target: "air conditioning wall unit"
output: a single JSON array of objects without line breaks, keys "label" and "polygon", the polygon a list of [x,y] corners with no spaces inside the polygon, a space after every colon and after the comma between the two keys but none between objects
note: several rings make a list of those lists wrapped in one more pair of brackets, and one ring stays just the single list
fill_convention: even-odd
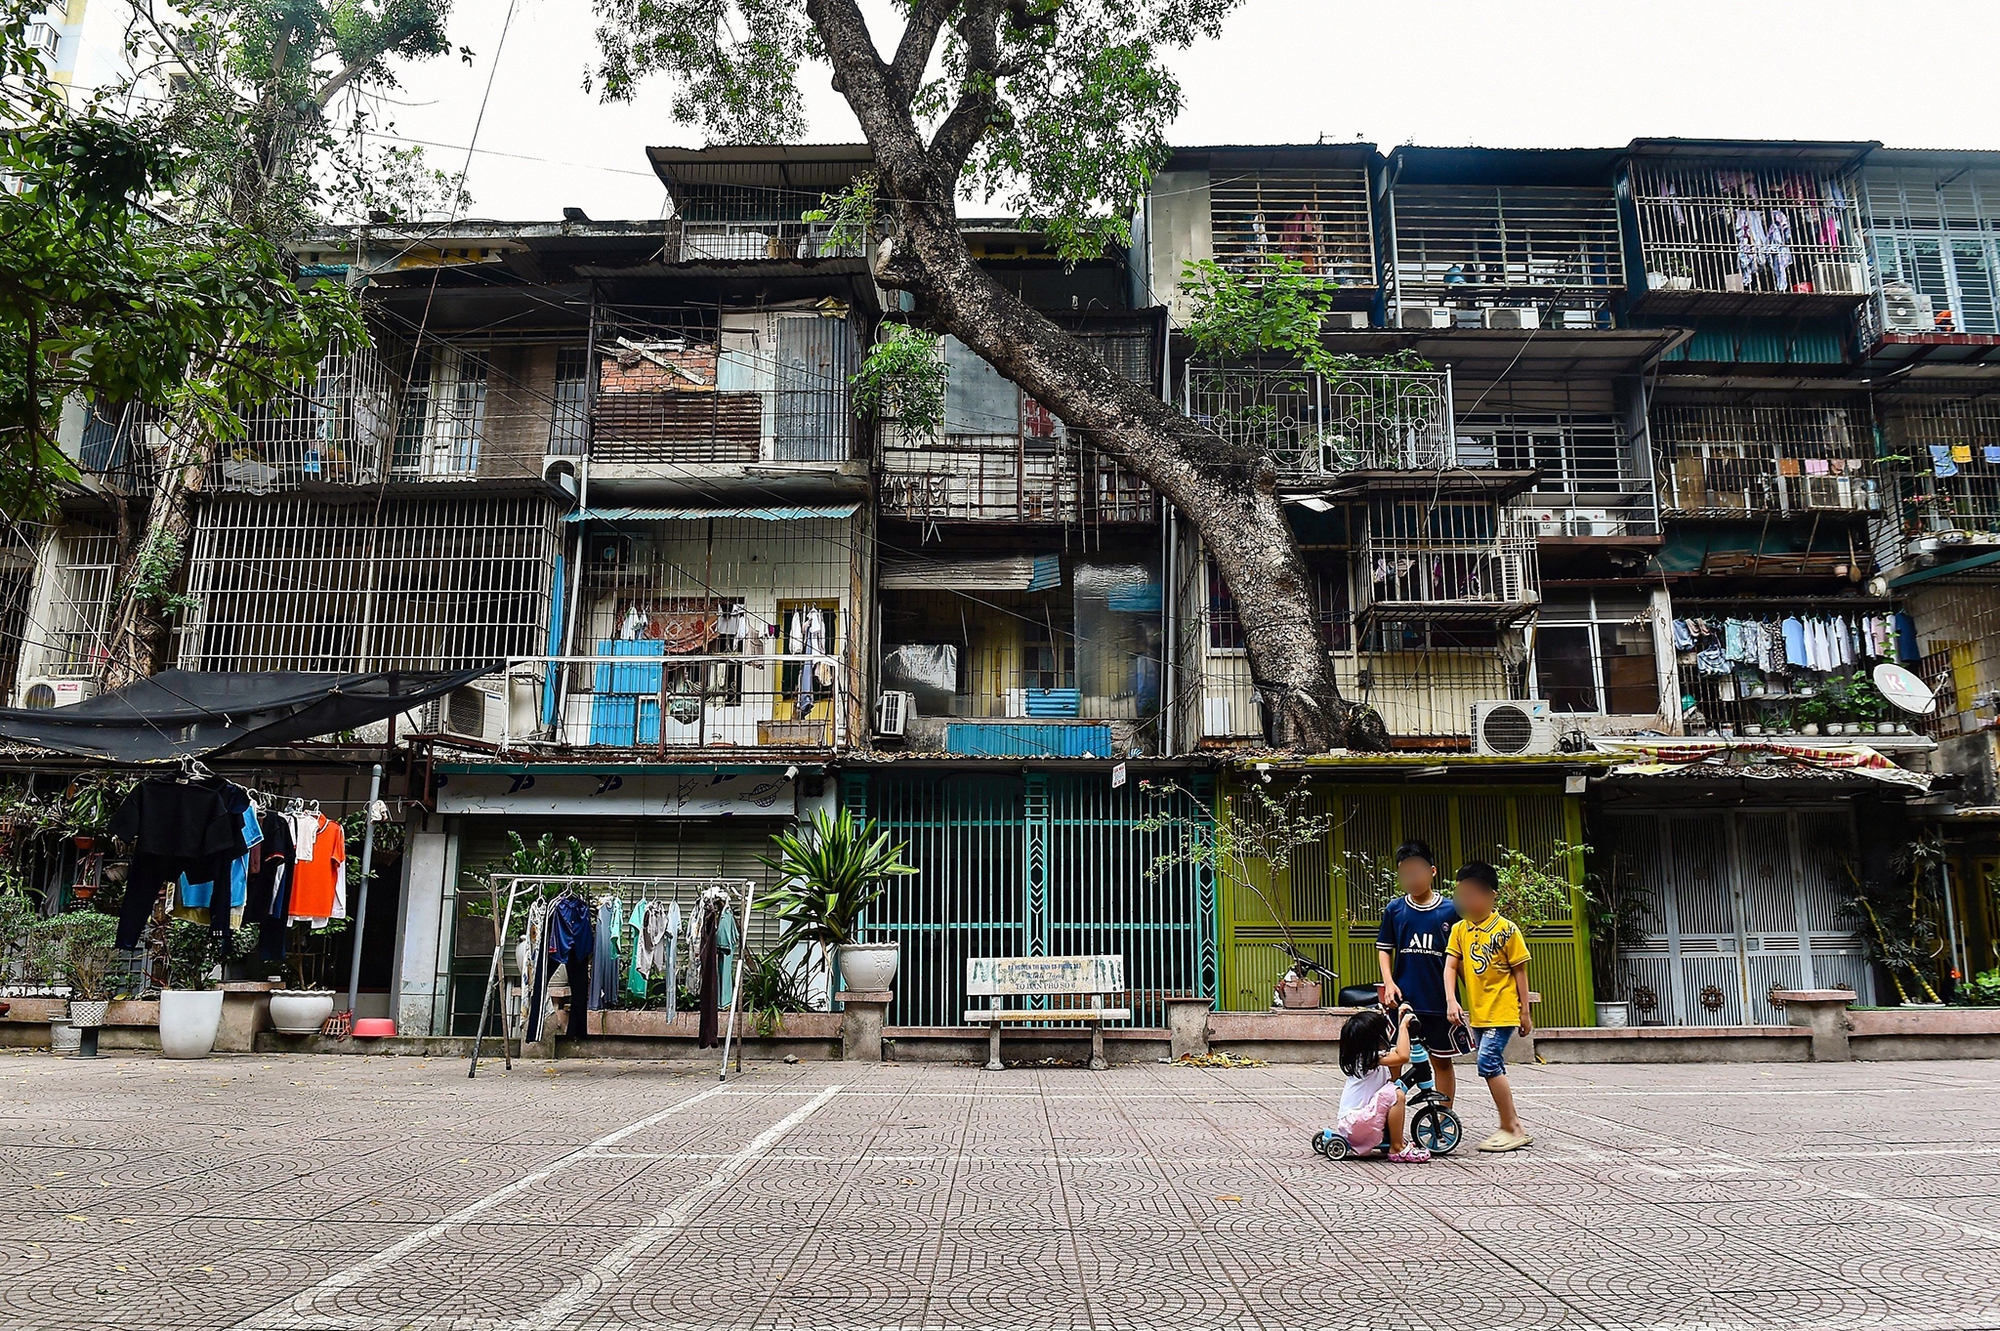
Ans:
[{"label": "air conditioning wall unit", "polygon": [[915,712],[915,697],[910,691],[890,690],[882,692],[877,698],[875,714],[875,731],[880,737],[899,738],[905,736],[909,721]]},{"label": "air conditioning wall unit", "polygon": [[449,735],[499,744],[503,737],[503,724],[507,699],[487,692],[473,685],[465,685],[400,715],[397,728],[420,734]]},{"label": "air conditioning wall unit", "polygon": [[66,706],[85,701],[97,695],[99,685],[96,680],[55,676],[34,676],[27,679],[21,691],[21,704],[24,708],[49,709]]},{"label": "air conditioning wall unit", "polygon": [[1934,316],[1931,298],[1916,291],[1907,285],[1898,283],[1886,285],[1883,292],[1883,308],[1885,325],[1892,331],[1915,332],[1926,332],[1934,330]]},{"label": "air conditioning wall unit", "polygon": [[1323,327],[1328,330],[1339,331],[1352,331],[1367,330],[1370,326],[1370,316],[1367,311],[1355,310],[1329,311],[1324,317]]},{"label": "air conditioning wall unit", "polygon": [[1540,328],[1539,311],[1531,306],[1518,307],[1494,307],[1485,309],[1483,313],[1484,328],[1503,330],[1535,330]]},{"label": "air conditioning wall unit", "polygon": [[1554,754],[1557,750],[1557,734],[1548,701],[1537,700],[1484,700],[1472,704],[1472,726],[1475,753],[1482,756],[1522,756]]},{"label": "air conditioning wall unit", "polygon": [[1816,262],[1813,269],[1814,291],[1837,294],[1863,294],[1868,290],[1866,266],[1858,263]]},{"label": "air conditioning wall unit", "polygon": [[1407,329],[1442,329],[1454,327],[1455,319],[1454,311],[1448,307],[1417,305],[1403,305],[1398,308],[1397,326]]}]

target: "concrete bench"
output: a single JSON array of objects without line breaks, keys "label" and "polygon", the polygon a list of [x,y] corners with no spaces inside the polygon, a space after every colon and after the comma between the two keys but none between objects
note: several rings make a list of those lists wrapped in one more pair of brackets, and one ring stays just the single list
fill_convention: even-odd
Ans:
[{"label": "concrete bench", "polygon": [[[1103,1021],[1130,1019],[1130,1008],[1106,1008],[1104,996],[1124,991],[1122,955],[1086,955],[1082,956],[968,959],[966,989],[968,999],[988,999],[986,1008],[968,1008],[963,1019],[969,1024],[990,1026],[988,1070],[1000,1070],[1000,1032],[1004,1024],[1084,1021],[1092,1025],[1092,1070],[1103,1070],[1107,1065],[1104,1052]],[[1003,998],[1087,998],[1090,1006],[1037,1008],[1006,1007]]]}]

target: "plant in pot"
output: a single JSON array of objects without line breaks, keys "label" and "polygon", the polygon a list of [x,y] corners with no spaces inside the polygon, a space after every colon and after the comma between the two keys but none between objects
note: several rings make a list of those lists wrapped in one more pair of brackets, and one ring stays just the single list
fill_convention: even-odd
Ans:
[{"label": "plant in pot", "polygon": [[781,956],[800,942],[819,943],[836,963],[842,988],[858,990],[885,990],[891,988],[897,971],[897,943],[859,940],[863,912],[885,892],[889,879],[917,873],[917,869],[903,862],[904,845],[895,843],[871,821],[857,822],[845,808],[836,813],[821,809],[806,828],[788,828],[771,837],[779,854],[760,860],[778,876],[778,883],[759,902],[760,908],[775,915],[784,929],[772,952]]},{"label": "plant in pot", "polygon": [[[220,1027],[224,996],[218,987],[220,967],[225,958],[223,949],[205,924],[174,918],[169,921],[166,948],[168,984],[160,993],[159,1033],[163,1055],[172,1058],[203,1058],[211,1052]],[[256,945],[256,928],[248,928],[231,933],[230,959],[245,955]]]},{"label": "plant in pot", "polygon": [[1823,724],[1827,723],[1832,714],[1830,704],[1825,697],[1815,695],[1802,700],[1795,709],[1794,715],[1800,734],[1807,736],[1817,736]]},{"label": "plant in pot", "polygon": [[1626,949],[1645,940],[1653,930],[1652,894],[1641,883],[1636,867],[1615,854],[1585,876],[1584,901],[1588,926],[1597,1024],[1601,1027],[1621,1028],[1631,1024],[1627,974],[1623,962]]},{"label": "plant in pot", "polygon": [[67,1023],[78,1035],[78,1053],[89,1058],[97,1053],[97,1031],[103,1026],[111,995],[112,978],[118,961],[115,943],[118,920],[93,908],[70,911],[42,920],[34,928],[43,978],[68,987]]},{"label": "plant in pot", "polygon": [[274,1029],[283,1034],[309,1035],[318,1033],[336,1009],[337,993],[327,984],[333,963],[331,942],[350,928],[348,919],[335,917],[317,931],[302,923],[290,927],[295,931],[286,950],[286,988],[274,990],[270,998],[270,1017]]}]

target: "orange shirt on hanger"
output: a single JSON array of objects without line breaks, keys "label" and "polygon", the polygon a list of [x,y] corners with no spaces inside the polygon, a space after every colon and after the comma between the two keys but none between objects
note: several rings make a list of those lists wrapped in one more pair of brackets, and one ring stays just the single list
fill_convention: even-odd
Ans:
[{"label": "orange shirt on hanger", "polygon": [[292,885],[288,913],[291,919],[327,919],[344,912],[341,907],[345,855],[344,834],[339,823],[321,815],[310,861],[301,856],[292,871]]}]

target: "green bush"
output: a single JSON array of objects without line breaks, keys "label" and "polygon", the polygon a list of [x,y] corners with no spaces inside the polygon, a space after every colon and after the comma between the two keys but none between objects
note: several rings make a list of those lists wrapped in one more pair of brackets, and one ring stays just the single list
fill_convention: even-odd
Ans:
[{"label": "green bush", "polygon": [[2000,1006],[2000,966],[1970,977],[1958,987],[1957,996],[1961,1003],[1980,1006]]}]

